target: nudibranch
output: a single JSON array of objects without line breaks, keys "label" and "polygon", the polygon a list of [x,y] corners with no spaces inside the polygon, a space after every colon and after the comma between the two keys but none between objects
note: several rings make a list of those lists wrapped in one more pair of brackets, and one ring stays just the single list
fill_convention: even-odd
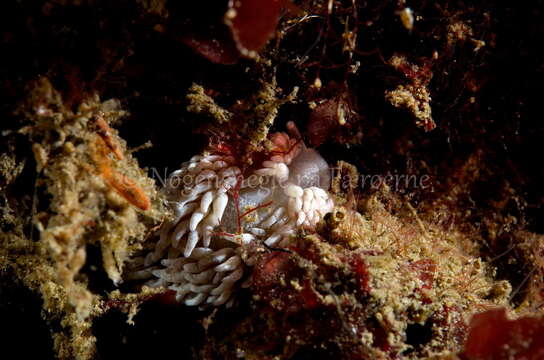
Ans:
[{"label": "nudibranch", "polygon": [[131,280],[147,280],[146,285],[153,287],[165,287],[176,292],[176,300],[190,306],[232,305],[234,298],[232,294],[250,275],[249,268],[255,263],[259,249],[289,245],[290,238],[298,229],[313,230],[324,215],[332,211],[334,204],[329,192],[331,177],[329,166],[316,150],[305,146],[294,124],[290,121],[287,125],[290,134],[273,132],[269,138],[274,147],[265,153],[261,166],[253,168],[245,166],[235,156],[224,151],[211,150],[192,158],[169,176],[163,190],[174,217],[163,223],[156,236],[148,241],[148,252],[131,263],[127,278]]}]

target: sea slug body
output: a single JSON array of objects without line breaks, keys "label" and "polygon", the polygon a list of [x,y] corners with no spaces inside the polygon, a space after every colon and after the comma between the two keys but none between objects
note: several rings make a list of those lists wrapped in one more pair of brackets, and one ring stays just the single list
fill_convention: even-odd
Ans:
[{"label": "sea slug body", "polygon": [[269,135],[275,149],[266,154],[261,167],[256,169],[244,169],[234,156],[211,152],[195,156],[170,175],[163,191],[174,214],[173,218],[162,225],[155,238],[149,242],[150,248],[144,256],[133,259],[126,280],[147,280],[146,285],[154,287],[166,287],[176,292],[176,299],[188,306],[233,305],[233,292],[249,275],[248,268],[256,262],[256,256],[247,256],[247,250],[262,247],[288,246],[290,236],[300,228],[312,231],[324,215],[333,209],[334,204],[328,192],[331,180],[329,166],[316,150],[305,147],[293,124],[289,122],[288,127],[295,136],[290,136],[284,133],[276,133]]}]

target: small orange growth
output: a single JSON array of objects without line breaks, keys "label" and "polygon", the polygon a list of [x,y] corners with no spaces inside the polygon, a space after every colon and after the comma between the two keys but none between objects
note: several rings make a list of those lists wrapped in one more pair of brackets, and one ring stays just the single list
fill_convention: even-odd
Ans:
[{"label": "small orange growth", "polygon": [[123,159],[123,155],[121,151],[114,141],[111,135],[110,135],[112,130],[102,116],[98,116],[95,118],[98,129],[97,132],[104,141],[106,145],[109,149],[115,156],[119,160]]},{"label": "small orange growth", "polygon": [[143,210],[148,210],[151,205],[149,199],[142,189],[129,178],[113,170],[109,165],[104,166],[104,163],[101,167],[102,175],[111,186],[122,196],[133,205]]},{"label": "small orange growth", "polygon": [[[144,211],[149,209],[151,205],[149,198],[141,188],[129,178],[111,168],[110,164],[111,160],[107,156],[106,148],[115,154],[115,150],[109,145],[107,140],[102,136],[97,137],[95,152],[92,156],[102,176],[110,186],[111,186],[123,197],[130,203]],[[122,158],[122,155],[117,147],[112,143],[121,156],[115,156],[119,159]],[[103,119],[102,120],[107,127],[107,125]]]}]

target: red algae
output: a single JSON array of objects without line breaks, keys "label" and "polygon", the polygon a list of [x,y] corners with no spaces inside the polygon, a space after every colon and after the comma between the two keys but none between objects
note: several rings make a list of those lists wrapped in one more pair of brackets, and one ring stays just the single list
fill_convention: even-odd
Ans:
[{"label": "red algae", "polygon": [[284,0],[231,0],[229,3],[229,8],[225,16],[225,23],[229,26],[238,49],[244,56],[254,57],[263,47],[273,35],[278,23],[280,14]]},{"label": "red algae", "polygon": [[470,323],[470,326],[464,350],[460,355],[461,358],[467,360],[472,359],[477,360],[492,359],[496,360],[507,359],[520,359],[535,360],[544,358],[544,317],[522,317],[512,320],[508,319],[506,309],[502,308],[490,310],[474,315]]}]

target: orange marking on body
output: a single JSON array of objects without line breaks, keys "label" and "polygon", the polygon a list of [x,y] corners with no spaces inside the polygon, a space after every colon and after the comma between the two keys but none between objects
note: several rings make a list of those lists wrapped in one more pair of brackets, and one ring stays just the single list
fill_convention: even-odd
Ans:
[{"label": "orange marking on body", "polygon": [[234,237],[237,235],[226,232],[212,232],[212,235],[219,236],[230,237]]},{"label": "orange marking on body", "polygon": [[257,210],[268,206],[272,204],[274,202],[272,201],[265,203],[257,206],[253,208],[248,210],[242,214],[241,213],[240,218],[242,218]]}]

